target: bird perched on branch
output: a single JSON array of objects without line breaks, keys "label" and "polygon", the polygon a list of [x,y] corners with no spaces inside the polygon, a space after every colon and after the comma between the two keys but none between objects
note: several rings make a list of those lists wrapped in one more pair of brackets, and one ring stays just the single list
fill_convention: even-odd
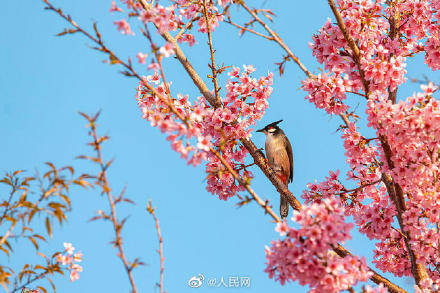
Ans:
[{"label": "bird perched on branch", "polygon": [[[288,139],[282,130],[277,125],[284,120],[280,120],[269,124],[262,129],[256,131],[258,132],[262,132],[266,135],[265,148],[267,160],[269,165],[276,173],[276,174],[287,187],[288,183],[293,181],[293,154],[291,145]],[[283,196],[280,196],[280,214],[282,218],[287,217],[289,209],[289,203],[285,200]]]}]

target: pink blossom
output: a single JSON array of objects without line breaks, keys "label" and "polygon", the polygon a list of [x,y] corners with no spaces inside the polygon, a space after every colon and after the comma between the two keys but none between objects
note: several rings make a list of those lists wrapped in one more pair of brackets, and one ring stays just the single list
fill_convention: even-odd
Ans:
[{"label": "pink blossom", "polygon": [[149,64],[147,68],[148,70],[152,70],[157,72],[158,70],[159,72],[159,65],[157,63],[153,62]]},{"label": "pink blossom", "polygon": [[174,45],[171,43],[167,42],[164,46],[160,48],[159,52],[165,57],[169,57],[173,55],[174,55]]},{"label": "pink blossom", "polygon": [[348,289],[360,281],[365,282],[371,275],[365,263],[365,259],[350,255],[343,258],[327,251],[334,246],[350,238],[349,232],[354,225],[344,222],[344,211],[339,200],[333,199],[324,199],[322,203],[303,206],[300,212],[296,212],[292,219],[302,226],[298,229],[290,228],[285,222],[276,224],[281,236],[288,235],[284,240],[272,241],[271,246],[266,248],[267,266],[265,270],[271,277],[283,284],[287,281],[298,281],[303,285],[309,285],[313,292],[338,292]]},{"label": "pink blossom", "polygon": [[81,262],[82,260],[82,256],[84,255],[80,252],[78,252],[73,255],[73,260],[76,262]]},{"label": "pink blossom", "polygon": [[71,243],[68,243],[64,242],[63,244],[66,252],[70,255],[72,255],[75,249]]},{"label": "pink blossom", "polygon": [[[158,73],[144,78],[138,89],[137,98],[143,117],[149,121],[152,125],[168,135],[167,139],[171,142],[172,149],[178,152],[187,160],[188,164],[197,165],[206,159],[207,185],[206,190],[226,200],[244,189],[227,170],[215,155],[210,152],[210,148],[216,149],[243,180],[250,180],[253,175],[248,169],[242,168],[247,152],[244,146],[237,144],[240,138],[249,136],[251,128],[263,115],[268,106],[267,100],[272,92],[273,73],[258,79],[252,77],[249,72],[253,71],[252,66],[241,73],[235,69],[236,73],[229,76],[233,77],[226,83],[226,97],[224,101],[225,106],[216,109],[210,108],[202,96],[191,102],[188,95],[178,95],[169,101],[179,113],[180,117],[170,111],[169,105],[156,95],[152,96],[149,90],[145,89],[144,85],[148,84],[153,87],[160,93],[165,94],[164,86]],[[186,122],[182,121],[182,116]]]},{"label": "pink blossom", "polygon": [[143,10],[139,19],[145,23],[150,22],[154,23],[158,28],[160,32],[170,31],[174,31],[178,28],[181,23],[182,25],[181,17],[177,16],[174,10],[175,10],[176,6],[174,5],[167,7],[162,6],[158,4],[147,10]]},{"label": "pink blossom", "polygon": [[217,0],[218,4],[219,5],[223,7],[225,7],[229,2],[230,4],[231,0]]},{"label": "pink blossom", "polygon": [[281,222],[277,223],[275,230],[277,232],[281,235],[279,236],[285,236],[288,232],[290,228],[289,227],[286,221]]},{"label": "pink blossom", "polygon": [[144,53],[146,54],[140,52],[135,56],[138,58],[138,62],[142,64],[146,64],[146,58],[148,57],[148,53]]},{"label": "pink blossom", "polygon": [[119,30],[122,34],[129,35],[134,35],[134,33],[131,29],[130,25],[128,23],[125,19],[121,19],[123,20],[115,21],[114,20],[114,24],[117,26],[118,32]]},{"label": "pink blossom", "polygon": [[77,270],[72,270],[70,273],[70,278],[71,282],[75,281],[79,279],[79,274]]},{"label": "pink blossom", "polygon": [[63,253],[59,253],[57,254],[55,259],[57,263],[63,266],[67,266],[63,269],[70,271],[70,279],[72,282],[78,279],[79,279],[79,272],[82,272],[83,269],[82,266],[74,262],[81,262],[82,260],[82,253],[78,252],[74,254],[73,253],[75,249],[71,243],[66,243],[66,242],[63,244],[65,249],[64,251],[64,255]]},{"label": "pink blossom", "polygon": [[117,6],[115,1],[112,1],[111,5],[110,12],[122,12],[123,10]]},{"label": "pink blossom", "polygon": [[205,151],[209,151],[211,144],[209,135],[208,137],[202,137],[204,136],[198,138],[198,140],[197,148],[198,148]]},{"label": "pink blossom", "polygon": [[178,40],[179,43],[186,42],[190,47],[194,45],[195,43],[196,42],[193,34],[182,34],[180,38]]}]

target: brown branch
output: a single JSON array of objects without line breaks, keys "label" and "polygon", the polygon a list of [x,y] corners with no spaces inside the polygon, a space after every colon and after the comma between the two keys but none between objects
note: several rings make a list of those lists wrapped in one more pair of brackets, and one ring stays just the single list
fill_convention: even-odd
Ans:
[{"label": "brown branch", "polygon": [[[386,278],[377,273],[376,271],[369,267],[369,269],[373,274],[373,276],[369,278],[375,283],[378,284],[383,284],[388,290],[388,292],[393,293],[408,293],[407,291],[403,289],[396,285]],[[345,257],[348,255],[352,255],[350,252],[340,245],[337,246],[332,249],[341,257]]]},{"label": "brown branch", "polygon": [[278,34],[274,31],[259,17],[255,11],[250,9],[244,2],[243,0],[237,0],[238,4],[242,6],[248,13],[252,15],[254,19],[262,25],[269,34],[273,37],[274,41],[278,43],[286,52],[289,56],[300,68],[307,76],[307,77],[311,78],[313,75],[302,63],[297,56],[296,57],[290,49],[278,35]]},{"label": "brown branch", "polygon": [[[256,31],[243,26],[239,25],[235,23],[230,20],[226,20],[225,22],[234,26],[241,29],[242,31],[246,31],[256,35],[267,39],[271,41],[274,41],[275,39],[273,37],[262,34]],[[242,32],[241,34],[243,34]]]},{"label": "brown branch", "polygon": [[163,38],[174,45],[174,48],[177,58],[193,81],[194,84],[196,85],[200,92],[211,105],[216,108],[221,107],[221,101],[216,99],[216,98],[211,92],[190,63],[178,44],[175,38],[168,32],[164,32],[162,35]]},{"label": "brown branch", "polygon": [[[410,259],[411,265],[411,271],[415,280],[416,284],[419,285],[421,281],[429,277],[425,266],[422,265],[418,260],[418,255],[414,253],[411,247],[411,237],[409,233],[406,229],[403,221],[402,214],[406,210],[406,206],[403,191],[399,184],[395,182],[390,175],[382,174],[382,179],[385,184],[389,196],[396,208],[397,214],[396,216],[400,227],[401,232],[404,236],[404,242]],[[381,142],[388,165],[391,171],[394,169],[394,164],[391,158],[392,156],[392,151],[385,138],[381,136]]]},{"label": "brown branch", "polygon": [[145,25],[145,31],[143,31],[144,36],[147,38],[150,43],[150,46],[153,53],[159,66],[159,70],[168,96],[171,97],[171,92],[168,85],[165,74],[162,64],[162,60],[163,56],[159,54],[157,46],[154,43],[152,39],[147,25]]},{"label": "brown branch", "polygon": [[344,190],[341,192],[337,194],[340,195],[348,193],[355,192],[369,186],[374,185],[382,181],[380,178],[379,180],[377,180],[373,182],[366,184],[360,186],[356,188],[348,190]]},{"label": "brown branch", "polygon": [[[299,67],[306,75],[309,78],[314,78],[314,76],[299,59],[296,55],[294,55],[291,49],[287,46],[279,35],[274,31],[259,17],[255,11],[251,9],[245,4],[243,0],[239,0],[238,3],[259,23],[263,26],[268,33],[272,36],[273,40],[281,46],[288,55]],[[348,128],[349,125],[349,121],[346,114],[341,114],[339,115]]]},{"label": "brown branch", "polygon": [[[387,191],[397,210],[397,217],[402,233],[407,237],[404,237],[405,245],[409,254],[411,263],[411,270],[417,285],[428,276],[426,268],[418,262],[417,257],[413,251],[410,244],[410,235],[405,229],[402,217],[402,213],[406,210],[402,188],[387,175],[382,174],[382,180],[384,181]],[[369,83],[365,78],[365,76],[360,64],[360,51],[355,42],[347,30],[343,20],[333,0],[327,0],[336,18],[339,27],[352,51],[352,56],[358,68],[367,98],[369,94]],[[395,167],[391,159],[392,155],[391,149],[387,143],[386,138],[382,137],[381,142],[388,164],[391,170]],[[390,36],[393,40],[397,35],[397,30],[395,24],[395,15],[390,20]],[[393,91],[388,90],[389,94],[389,99],[395,104],[397,89]]]},{"label": "brown branch", "polygon": [[[207,100],[210,104],[217,108],[221,106],[221,101],[217,100],[200,77],[186,57],[177,42],[177,41],[169,32],[165,31],[161,35],[165,40],[173,44],[175,53],[177,58],[192,79],[194,83],[198,88],[200,92]],[[137,0],[146,11],[151,6],[147,4],[145,0]]]},{"label": "brown branch", "polygon": [[211,77],[214,87],[215,97],[217,101],[221,101],[219,94],[219,89],[217,77],[217,70],[215,60],[213,45],[212,38],[207,10],[206,5],[206,0],[203,0],[203,12],[206,23],[207,28],[208,42],[211,58],[211,63],[212,79]]},{"label": "brown branch", "polygon": [[328,3],[337,21],[339,27],[342,33],[352,52],[351,56],[357,67],[359,72],[360,77],[364,87],[367,99],[369,95],[369,82],[365,78],[365,74],[361,66],[360,61],[360,51],[357,45],[347,30],[347,29],[340,13],[336,6],[335,2],[332,0],[328,0]]},{"label": "brown branch", "polygon": [[163,281],[164,269],[164,262],[163,245],[163,241],[161,232],[159,224],[159,220],[155,214],[155,210],[152,206],[151,200],[150,199],[149,204],[147,207],[147,211],[153,216],[155,223],[157,233],[159,242],[159,248],[158,252],[160,259],[160,280],[159,287],[160,293],[163,293],[164,289]]},{"label": "brown branch", "polygon": [[[18,292],[23,289],[27,287],[31,284],[41,279],[50,273],[50,271],[49,270],[45,270],[45,271],[41,273],[30,279],[26,282],[20,286],[13,289],[11,292],[12,293]],[[17,285],[18,284],[14,285],[17,286]],[[23,292],[22,290],[21,292]]]},{"label": "brown branch", "polygon": [[129,279],[132,289],[132,293],[136,293],[138,292],[134,282],[134,279],[132,273],[132,268],[129,264],[126,258],[125,253],[123,249],[121,233],[122,228],[122,224],[118,221],[117,217],[115,204],[114,199],[112,195],[111,190],[109,183],[107,179],[107,175],[106,171],[108,164],[103,161],[101,150],[101,142],[98,138],[96,131],[95,121],[97,117],[97,114],[95,117],[89,120],[90,124],[90,134],[93,139],[93,146],[96,152],[97,158],[97,162],[100,167],[101,171],[98,177],[102,190],[107,196],[107,197],[111,211],[111,215],[110,219],[113,225],[114,230],[115,234],[115,239],[114,244],[119,250],[118,256],[121,260],[123,264]]},{"label": "brown branch", "polygon": [[10,235],[12,231],[17,223],[15,220],[7,231],[0,239],[0,247],[4,244]]},{"label": "brown branch", "polygon": [[244,187],[258,204],[265,209],[266,213],[267,213],[277,222],[281,222],[281,220],[265,202],[255,193],[248,183],[243,180],[228,163],[215,149],[211,148],[210,150],[222,163],[233,176],[239,183],[240,185]]},{"label": "brown branch", "polygon": [[196,13],[185,25],[178,33],[174,38],[177,40],[179,40],[179,39],[186,30],[190,27],[197,17],[199,17],[199,13]]}]

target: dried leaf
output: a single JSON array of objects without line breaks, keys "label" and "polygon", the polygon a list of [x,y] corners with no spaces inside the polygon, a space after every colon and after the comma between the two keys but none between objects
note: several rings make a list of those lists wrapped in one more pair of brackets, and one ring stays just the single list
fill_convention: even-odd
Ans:
[{"label": "dried leaf", "polygon": [[50,222],[49,217],[46,217],[45,223],[47,232],[50,238],[52,238],[52,228]]}]

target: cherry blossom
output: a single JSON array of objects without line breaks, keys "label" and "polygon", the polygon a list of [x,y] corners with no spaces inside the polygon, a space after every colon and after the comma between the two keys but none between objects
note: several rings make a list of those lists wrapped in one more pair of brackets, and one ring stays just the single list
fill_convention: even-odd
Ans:
[{"label": "cherry blossom", "polygon": [[[421,91],[409,97],[403,97],[397,89],[407,81],[407,64],[416,54],[424,53],[425,64],[434,71],[440,69],[440,1],[414,0],[401,1],[369,0],[338,0],[337,5],[347,33],[355,41],[349,44],[335,20],[328,19],[312,38],[310,45],[313,55],[323,68],[302,81],[305,99],[330,115],[345,115],[344,124],[338,129],[344,149],[348,170],[344,175],[339,171],[330,171],[323,181],[308,183],[302,195],[306,205],[292,219],[302,227],[297,229],[290,227],[287,222],[277,223],[276,230],[284,239],[274,241],[267,249],[267,274],[279,282],[299,281],[301,285],[309,285],[312,292],[339,292],[367,279],[370,274],[363,259],[355,256],[339,257],[330,251],[333,246],[350,238],[349,232],[355,224],[360,233],[375,241],[373,264],[380,270],[399,276],[412,276],[410,250],[416,253],[417,261],[428,269],[429,278],[422,280],[416,287],[416,292],[428,292],[440,284],[440,276],[438,272],[440,235],[436,226],[440,221],[439,171],[440,135],[440,105],[434,97],[437,87],[431,83],[422,86]],[[193,166],[205,163],[207,191],[226,201],[244,189],[219,159],[218,154],[245,181],[252,180],[252,173],[245,163],[247,151],[239,140],[251,136],[252,128],[265,114],[272,91],[273,74],[257,78],[253,77],[255,69],[252,65],[232,66],[226,83],[220,86],[220,107],[214,108],[202,97],[193,97],[183,94],[174,94],[171,81],[165,84],[159,64],[163,60],[152,59],[146,69],[154,71],[143,77],[138,87],[136,97],[143,118],[166,135],[172,149]],[[206,19],[202,1],[175,0],[166,4],[158,1],[146,10],[130,1],[123,2],[143,24],[155,27],[160,35],[171,31],[175,36],[189,20],[195,24],[179,35],[178,42],[194,46],[197,33],[213,32],[224,19],[222,9],[233,2],[228,0],[210,1],[206,3]],[[168,42],[156,46],[161,57],[169,57],[175,54],[174,44]],[[365,131],[365,124],[350,106],[358,102],[366,104],[365,116],[369,130]],[[114,21],[122,34],[134,34],[126,20]],[[396,205],[396,199],[390,193],[390,184],[397,189],[404,208],[400,210]],[[60,256],[59,262],[67,265],[72,263],[76,256]],[[374,287],[366,286],[365,292],[387,292],[383,286]],[[146,64],[147,53],[137,53],[139,63]],[[121,11],[113,1],[111,11]],[[351,217],[353,224],[345,222],[345,217]]]},{"label": "cherry blossom", "polygon": [[71,243],[66,243],[66,242],[63,244],[65,249],[64,251],[64,255],[63,253],[59,253],[57,254],[55,259],[57,263],[63,266],[66,266],[66,268],[70,273],[70,278],[71,282],[75,281],[79,279],[79,272],[83,271],[82,265],[76,264],[82,261],[82,256],[83,256],[81,252],[74,253],[75,249]]},{"label": "cherry blossom", "polygon": [[147,58],[149,54],[147,53],[143,53],[139,52],[136,56],[138,58],[138,62],[142,64],[146,64],[146,58]]},{"label": "cherry blossom", "polygon": [[134,35],[134,33],[131,29],[130,25],[128,23],[125,19],[121,19],[123,20],[114,21],[114,23],[117,27],[118,31],[119,31],[123,34],[128,35]]},{"label": "cherry blossom", "polygon": [[111,5],[110,12],[122,12],[123,10],[117,6],[116,2],[114,1],[112,1]]},{"label": "cherry blossom", "polygon": [[[144,78],[138,89],[137,98],[138,104],[141,109],[144,119],[150,121],[151,125],[158,128],[168,135],[166,139],[171,142],[172,149],[180,153],[182,158],[186,159],[189,165],[199,165],[203,160],[207,161],[206,165],[207,181],[207,190],[225,200],[244,189],[226,169],[218,158],[209,149],[214,148],[223,156],[226,161],[244,180],[252,179],[252,173],[244,167],[244,161],[248,151],[237,141],[241,138],[249,136],[252,130],[250,127],[263,117],[264,113],[268,106],[267,100],[272,92],[273,73],[271,73],[258,79],[252,77],[253,67],[247,66],[243,72],[236,68],[232,77],[226,84],[226,97],[222,99],[223,107],[215,109],[210,107],[204,98],[199,97],[192,103],[187,95],[178,94],[176,98],[169,98],[165,101],[156,95],[152,95],[144,82],[154,87],[159,93],[165,95],[166,87],[157,73]],[[169,109],[171,104],[181,117]]]},{"label": "cherry blossom", "polygon": [[302,285],[310,285],[310,292],[338,292],[348,289],[360,281],[365,282],[371,274],[368,270],[364,258],[359,258],[355,256],[348,256],[341,258],[328,250],[351,237],[349,233],[354,224],[344,222],[344,210],[339,201],[335,199],[325,199],[321,202],[304,206],[300,212],[295,212],[292,220],[300,225],[300,229],[289,228],[286,223],[278,224],[276,229],[282,236],[287,235],[283,240],[272,241],[271,246],[266,248],[267,266],[265,270],[269,275],[269,277],[281,282],[298,281]]},{"label": "cherry blossom", "polygon": [[165,57],[169,57],[173,55],[174,55],[174,48],[173,44],[168,42],[164,46],[160,48],[159,52]]}]

